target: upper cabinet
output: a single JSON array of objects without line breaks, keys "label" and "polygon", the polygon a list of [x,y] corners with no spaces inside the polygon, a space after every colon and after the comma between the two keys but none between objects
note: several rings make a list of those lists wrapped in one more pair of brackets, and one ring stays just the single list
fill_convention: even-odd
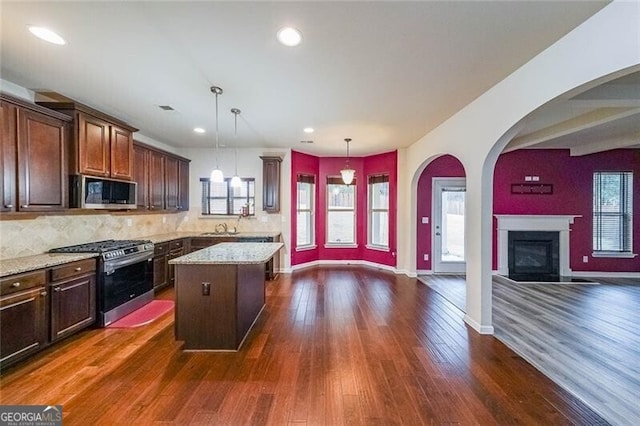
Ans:
[{"label": "upper cabinet", "polygon": [[137,189],[138,209],[144,209],[154,211],[168,211],[172,212],[185,211],[189,209],[189,160],[135,141],[134,146],[134,152],[135,164],[133,172],[137,183]]},{"label": "upper cabinet", "polygon": [[263,210],[270,213],[275,213],[280,211],[280,167],[282,160],[282,158],[278,156],[263,156],[259,157],[263,160]]},{"label": "upper cabinet", "polygon": [[70,173],[82,174],[126,180],[133,180],[133,164],[134,160],[133,145],[133,133],[138,130],[121,121],[81,104],[74,102],[38,102],[38,104],[64,113],[72,117],[74,121],[74,128],[72,142],[69,155]]},{"label": "upper cabinet", "polygon": [[68,208],[68,172],[66,159],[67,153],[67,142],[69,138],[69,117],[6,95],[1,95],[0,100],[2,119],[2,128],[0,156],[2,167],[2,183],[0,196],[2,203],[0,211],[7,212],[34,212],[62,210]]}]

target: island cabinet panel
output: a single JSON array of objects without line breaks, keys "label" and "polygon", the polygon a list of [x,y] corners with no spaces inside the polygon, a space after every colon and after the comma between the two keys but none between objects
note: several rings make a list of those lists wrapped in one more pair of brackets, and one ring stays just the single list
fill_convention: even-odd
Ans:
[{"label": "island cabinet panel", "polygon": [[184,340],[184,349],[236,350],[239,345],[237,329],[237,312],[236,299],[237,265],[212,265],[176,265],[176,288],[175,292],[176,302],[176,340]]},{"label": "island cabinet panel", "polygon": [[238,265],[237,274],[237,316],[236,337],[237,347],[239,348],[259,314],[265,304],[265,295],[264,264],[244,264]]}]

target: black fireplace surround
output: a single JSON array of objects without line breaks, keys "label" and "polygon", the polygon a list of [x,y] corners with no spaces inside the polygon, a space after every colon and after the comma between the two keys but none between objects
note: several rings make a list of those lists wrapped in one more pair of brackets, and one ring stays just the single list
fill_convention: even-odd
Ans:
[{"label": "black fireplace surround", "polygon": [[509,272],[508,277],[515,281],[559,281],[559,232],[535,231],[508,231],[508,268]]}]

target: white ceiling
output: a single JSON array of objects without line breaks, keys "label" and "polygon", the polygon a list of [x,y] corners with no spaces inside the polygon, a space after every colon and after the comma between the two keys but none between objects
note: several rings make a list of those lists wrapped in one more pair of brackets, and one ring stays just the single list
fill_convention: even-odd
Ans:
[{"label": "white ceiling", "polygon": [[[215,99],[209,88],[215,84],[225,89],[220,98],[220,144],[234,146],[232,106],[242,109],[238,124],[238,146],[288,147],[320,155],[344,155],[346,137],[354,138],[350,150],[356,155],[382,152],[408,146],[602,8],[607,1],[492,1],[246,2],[141,2],[16,2],[3,0],[1,4],[1,78],[30,89],[56,92],[117,117],[140,129],[140,133],[177,148],[213,146]],[[532,115],[518,142],[528,146],[543,126],[558,125],[561,100],[550,106],[557,113]],[[69,42],[66,46],[50,45],[30,35],[26,28],[31,24],[53,28]],[[275,32],[286,24],[302,30],[303,43],[290,49],[276,43]],[[191,130],[198,125],[209,131],[201,136]],[[311,136],[301,130],[308,125],[317,129]],[[164,112],[158,105],[171,105],[176,111]],[[567,120],[581,114],[565,111]],[[634,132],[635,128],[633,119],[625,124]],[[299,141],[310,139],[315,143],[302,145]],[[547,137],[543,142],[550,146],[555,143]]]}]

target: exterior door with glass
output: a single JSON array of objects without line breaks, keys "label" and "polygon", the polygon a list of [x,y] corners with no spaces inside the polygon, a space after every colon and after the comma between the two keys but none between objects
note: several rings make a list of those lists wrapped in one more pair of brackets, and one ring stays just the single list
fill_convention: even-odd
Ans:
[{"label": "exterior door with glass", "polygon": [[466,266],[465,253],[465,205],[466,183],[464,178],[433,178],[433,206],[432,219],[433,227],[432,231],[433,239],[433,273],[465,273]]}]

